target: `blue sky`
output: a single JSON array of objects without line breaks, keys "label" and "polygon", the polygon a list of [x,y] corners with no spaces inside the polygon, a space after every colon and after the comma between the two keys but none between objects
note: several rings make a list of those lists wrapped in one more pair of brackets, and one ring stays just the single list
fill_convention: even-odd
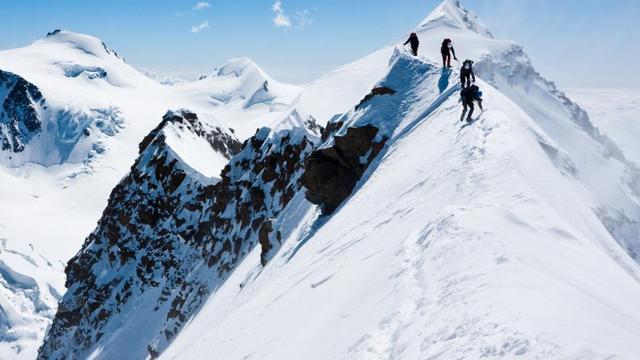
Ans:
[{"label": "blue sky", "polygon": [[[279,80],[300,83],[309,82],[323,73],[367,54],[389,43],[420,22],[440,1],[434,0],[284,0],[277,7],[274,0],[210,0],[198,5],[198,1],[174,0],[47,1],[43,0],[0,0],[0,49],[25,46],[56,27],[98,36],[135,66],[156,72],[164,72],[186,77],[208,72],[231,57],[248,56]],[[496,37],[512,39],[523,45],[539,71],[564,87],[636,87],[639,81],[640,39],[637,23],[640,16],[640,0],[462,0],[463,6],[475,11],[490,28]]]}]

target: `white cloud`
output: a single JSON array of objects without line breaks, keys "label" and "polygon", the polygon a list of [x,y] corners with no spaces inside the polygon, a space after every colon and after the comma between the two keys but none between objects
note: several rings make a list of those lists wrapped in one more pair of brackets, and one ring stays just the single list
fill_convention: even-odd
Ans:
[{"label": "white cloud", "polygon": [[191,32],[194,33],[198,33],[204,30],[209,28],[209,24],[208,21],[206,21],[200,24],[196,25],[195,25],[191,28]]},{"label": "white cloud", "polygon": [[306,9],[302,10],[296,11],[296,26],[300,28],[300,29],[304,29],[314,23],[314,20],[309,17],[309,13],[310,13],[308,9]]},{"label": "white cloud", "polygon": [[272,7],[272,11],[274,12],[275,16],[273,20],[275,26],[281,28],[279,27],[283,27],[287,28],[291,27],[291,22],[288,16],[286,16],[285,12],[282,6],[282,2],[280,0],[276,0]]},{"label": "white cloud", "polygon": [[193,10],[201,10],[206,9],[211,7],[210,3],[203,1],[201,1],[197,3],[196,4],[193,8]]}]

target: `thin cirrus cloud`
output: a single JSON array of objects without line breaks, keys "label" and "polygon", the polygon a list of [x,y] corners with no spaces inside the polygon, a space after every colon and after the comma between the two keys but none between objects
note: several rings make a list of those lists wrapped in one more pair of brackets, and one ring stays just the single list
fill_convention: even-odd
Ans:
[{"label": "thin cirrus cloud", "polygon": [[211,8],[211,4],[208,2],[204,1],[200,1],[195,4],[192,8],[184,10],[178,11],[174,14],[177,16],[182,17],[193,15],[197,12]]},{"label": "thin cirrus cloud", "polygon": [[193,8],[193,10],[200,11],[198,10],[203,10],[211,7],[210,3],[202,1],[197,3],[196,4]]},{"label": "thin cirrus cloud", "polygon": [[205,21],[205,22],[195,25],[191,28],[191,32],[194,33],[198,33],[204,30],[209,28],[209,24],[208,21]]},{"label": "thin cirrus cloud", "polygon": [[309,13],[310,13],[308,9],[306,9],[302,10],[296,11],[296,23],[299,28],[304,29],[310,26],[314,23],[314,20],[309,17]]},{"label": "thin cirrus cloud", "polygon": [[272,10],[274,14],[273,23],[277,28],[283,28],[287,29],[293,26],[300,29],[304,29],[313,24],[314,20],[309,17],[310,11],[306,9],[296,11],[295,15],[293,19],[287,15],[285,11],[281,0],[276,0],[272,6]]},{"label": "thin cirrus cloud", "polygon": [[[186,11],[183,15],[187,15],[191,12],[195,12],[207,9],[211,7],[210,3],[205,1],[201,1],[199,2],[198,2],[193,6],[191,10]],[[202,23],[192,26],[191,31],[191,33],[197,34],[204,30],[209,28],[209,22],[207,21],[202,22]]]}]

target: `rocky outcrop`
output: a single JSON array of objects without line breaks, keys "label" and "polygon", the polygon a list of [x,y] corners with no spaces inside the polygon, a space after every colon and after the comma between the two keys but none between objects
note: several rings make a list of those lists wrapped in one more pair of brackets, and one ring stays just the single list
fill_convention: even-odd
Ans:
[{"label": "rocky outcrop", "polygon": [[383,95],[392,95],[396,93],[396,91],[385,86],[381,86],[375,88],[368,94],[362,99],[358,105],[356,105],[355,110],[359,110],[359,109],[373,98],[376,96]]},{"label": "rocky outcrop", "polygon": [[[305,196],[310,202],[320,205],[324,214],[330,214],[350,195],[358,181],[371,162],[383,148],[386,141],[384,137],[380,141],[375,141],[379,129],[371,125],[366,125],[362,127],[353,127],[347,128],[346,133],[340,136],[334,136],[332,145],[318,149],[309,155],[305,161],[305,170],[300,182],[306,189]],[[331,124],[326,128],[330,133],[337,127]],[[324,139],[330,136],[323,134]]]},{"label": "rocky outcrop", "polygon": [[38,88],[33,84],[18,75],[0,70],[0,147],[3,151],[22,152],[31,139],[42,131],[42,122],[40,118],[40,112],[45,109],[45,100]]},{"label": "rocky outcrop", "polygon": [[[302,159],[313,149],[304,129],[289,130],[273,133],[268,129],[262,129],[243,144],[239,153],[230,136],[207,128],[190,112],[168,113],[161,124],[140,144],[140,155],[130,172],[114,190],[97,228],[87,239],[82,249],[68,264],[66,269],[68,290],[60,303],[56,317],[39,352],[39,359],[84,358],[102,344],[109,343],[102,351],[102,355],[117,357],[120,345],[127,344],[127,356],[131,358],[157,357],[235,267],[243,257],[259,243],[269,252],[277,250],[278,236],[270,222],[288,203],[300,188],[297,181],[302,172]],[[165,141],[163,129],[169,123],[207,139],[213,148],[226,154],[234,155],[221,174],[221,180],[208,182],[172,155]],[[136,319],[145,319],[144,324],[138,324]]]}]

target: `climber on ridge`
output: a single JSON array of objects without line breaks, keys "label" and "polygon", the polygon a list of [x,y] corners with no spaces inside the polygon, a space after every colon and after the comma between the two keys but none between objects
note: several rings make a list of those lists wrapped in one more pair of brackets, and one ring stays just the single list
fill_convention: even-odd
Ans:
[{"label": "climber on ridge", "polygon": [[453,53],[453,57],[456,61],[458,60],[455,54],[455,49],[454,51],[452,40],[447,38],[445,40],[444,38],[441,48],[441,52],[443,59],[443,67],[446,67],[451,68],[451,56]]},{"label": "climber on ridge", "polygon": [[405,45],[409,44],[410,42],[411,49],[414,56],[417,56],[418,52],[419,42],[419,40],[416,33],[411,33],[408,39],[404,44]]},{"label": "climber on ridge", "polygon": [[476,80],[475,75],[473,69],[473,61],[467,59],[463,62],[463,66],[460,70],[460,79],[462,88],[466,88],[472,85]]},{"label": "climber on ridge", "polygon": [[482,93],[479,88],[479,87],[475,85],[470,86],[462,89],[460,93],[461,101],[463,105],[463,111],[461,116],[460,121],[464,121],[465,116],[469,108],[469,112],[466,120],[468,123],[473,122],[471,118],[474,111],[474,101],[477,102],[482,111]]}]

